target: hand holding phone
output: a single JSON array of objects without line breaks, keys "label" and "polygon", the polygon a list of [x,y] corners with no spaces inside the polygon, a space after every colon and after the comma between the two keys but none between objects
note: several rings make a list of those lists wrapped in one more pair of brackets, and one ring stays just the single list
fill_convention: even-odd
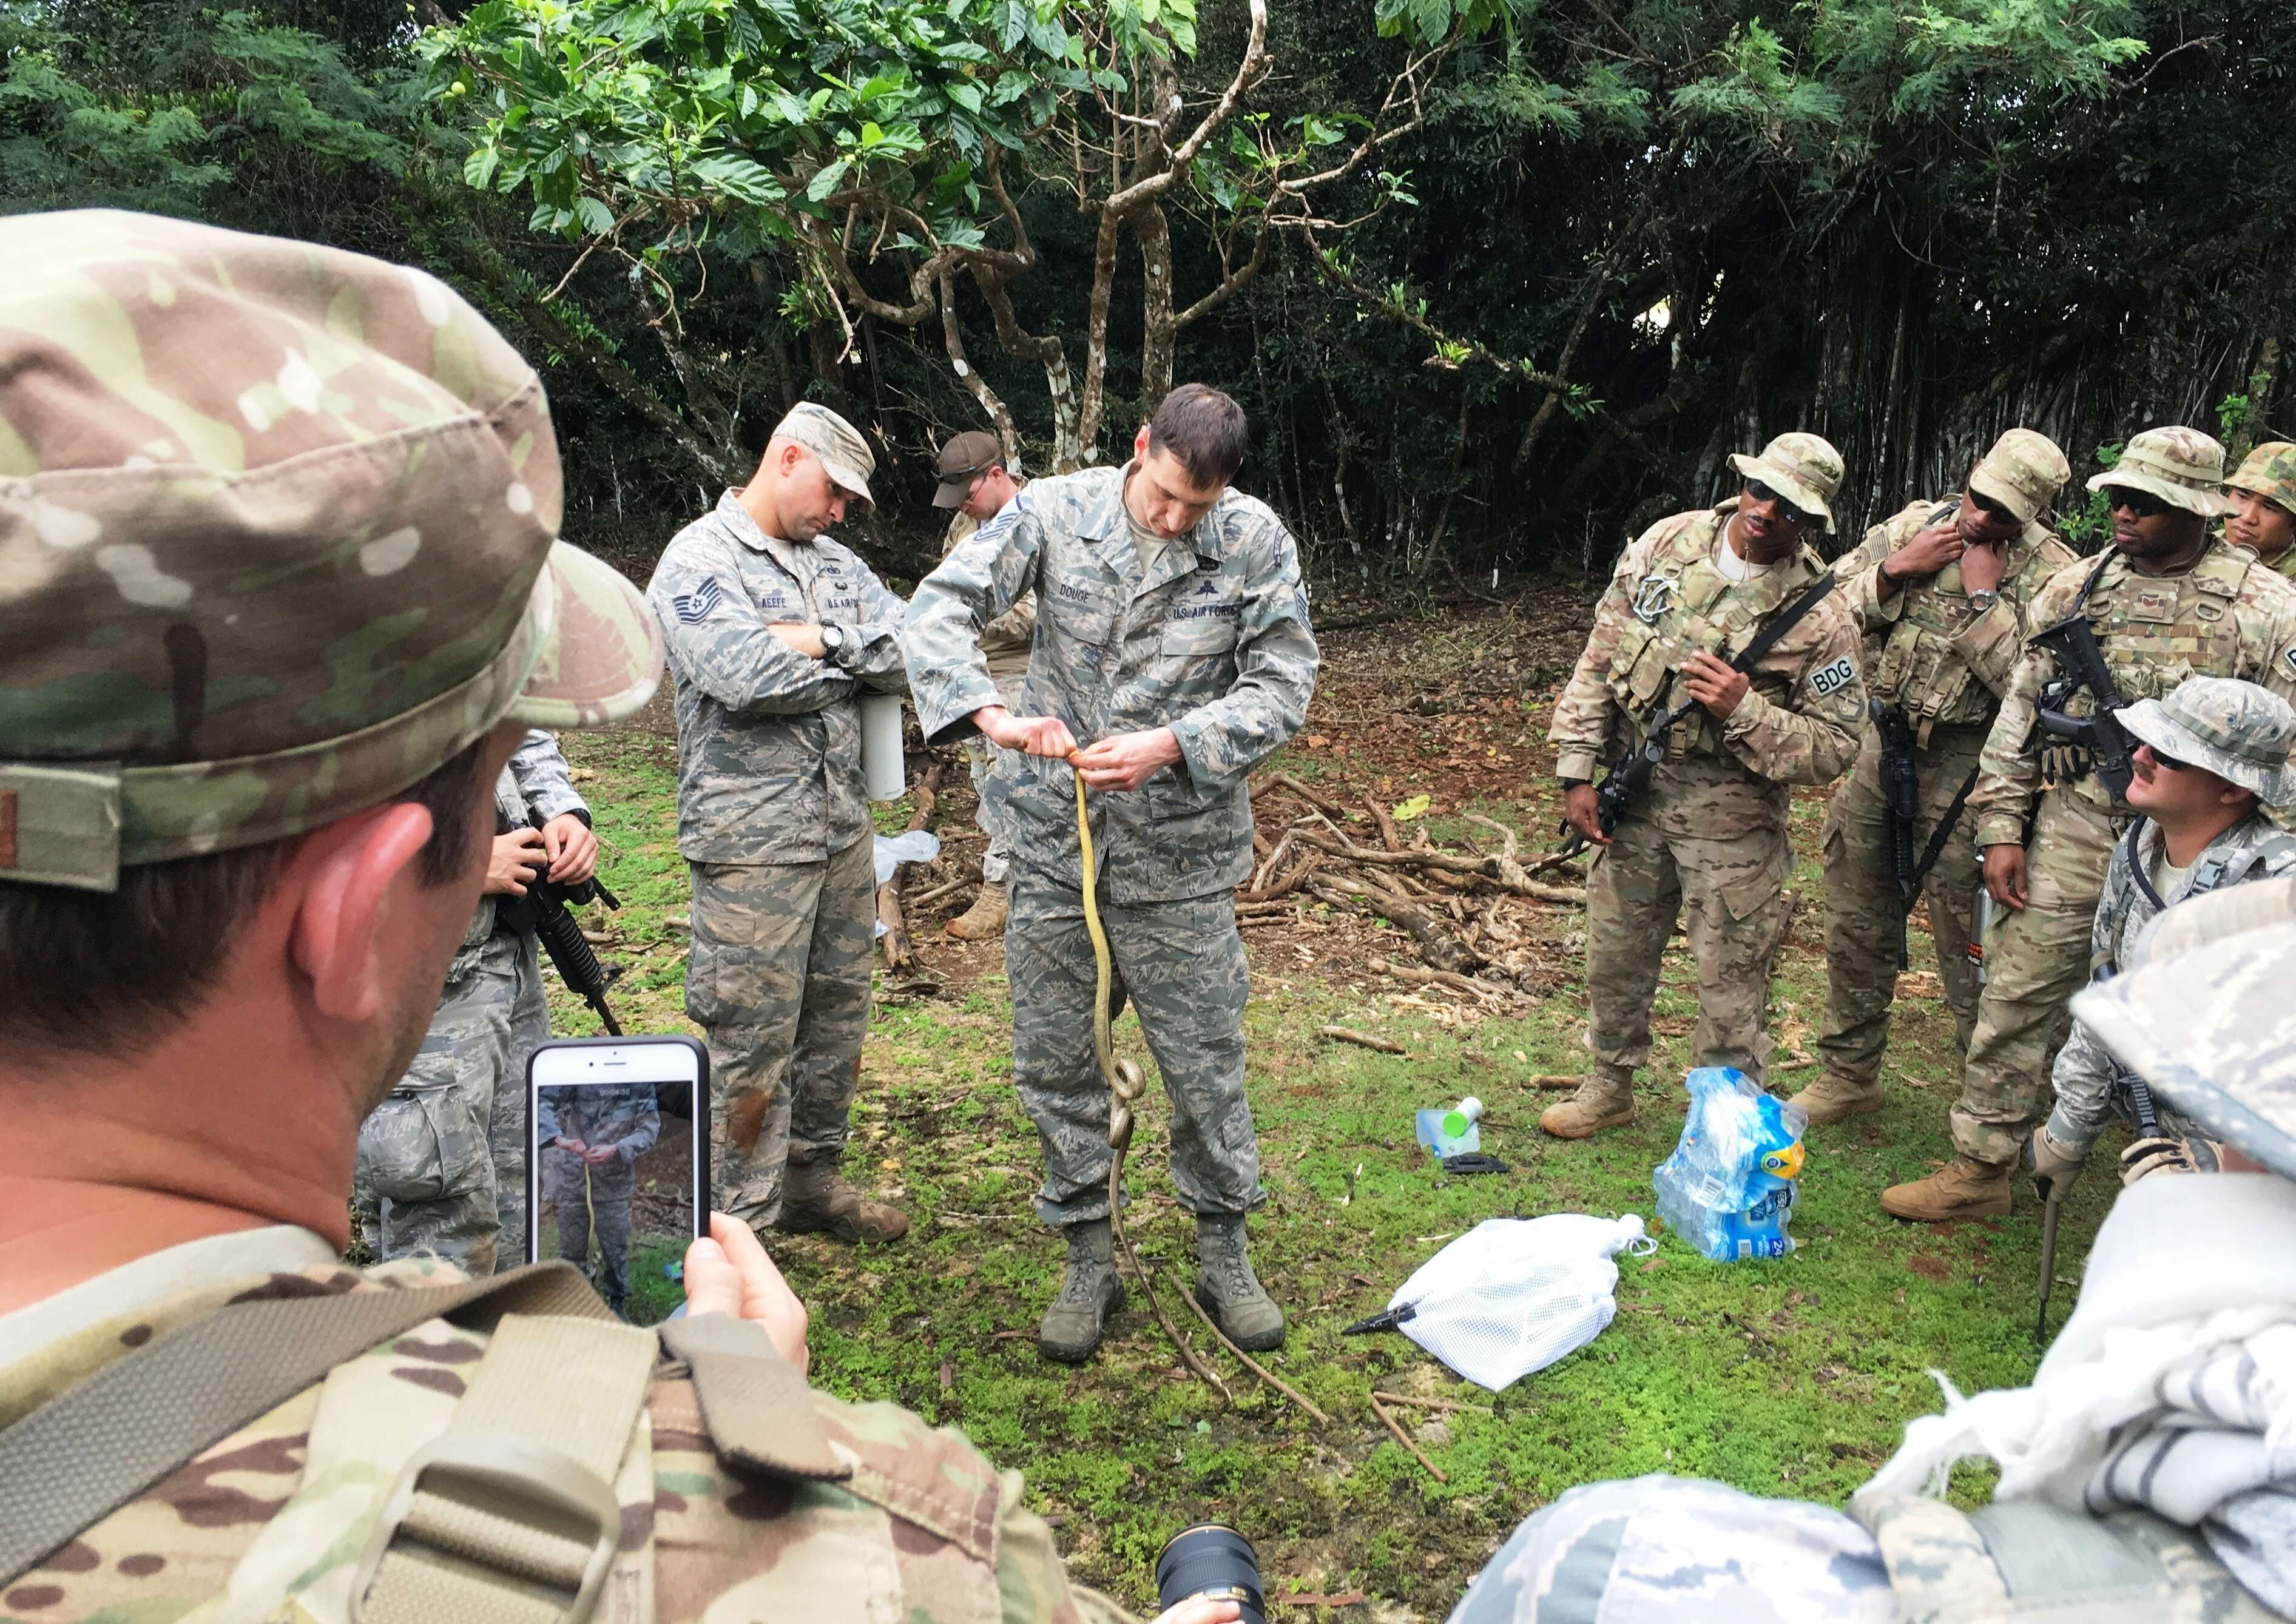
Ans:
[{"label": "hand holding phone", "polygon": [[808,1364],[807,1309],[787,1284],[756,1235],[746,1224],[725,1214],[709,1214],[709,1235],[693,1242],[686,1252],[685,1275],[687,1315],[723,1314],[761,1324],[777,1349],[803,1374]]}]

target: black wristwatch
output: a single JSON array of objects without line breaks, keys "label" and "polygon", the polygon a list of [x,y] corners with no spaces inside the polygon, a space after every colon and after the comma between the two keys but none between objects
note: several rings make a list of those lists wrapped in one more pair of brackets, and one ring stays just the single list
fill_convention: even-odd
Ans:
[{"label": "black wristwatch", "polygon": [[824,659],[829,663],[842,668],[849,639],[844,627],[835,623],[825,623],[820,627],[819,636],[824,650]]}]

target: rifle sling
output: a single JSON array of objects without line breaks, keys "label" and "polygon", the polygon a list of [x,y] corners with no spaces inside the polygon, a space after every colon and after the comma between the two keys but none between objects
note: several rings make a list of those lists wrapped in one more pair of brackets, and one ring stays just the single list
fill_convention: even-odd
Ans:
[{"label": "rifle sling", "polygon": [[1906,905],[1909,910],[1914,898],[1919,896],[1927,877],[1934,866],[1972,794],[1981,771],[1981,764],[1972,767],[1933,830],[1911,878]]},{"label": "rifle sling", "polygon": [[[1782,607],[1765,621],[1742,651],[1727,662],[1731,669],[1742,675],[1750,673],[1755,664],[1840,585],[1838,578],[1830,570],[1823,570],[1802,593]],[[1660,739],[1671,730],[1672,724],[1695,706],[1695,701],[1687,701],[1668,712],[1654,712],[1658,718],[1647,730],[1649,739]]]}]

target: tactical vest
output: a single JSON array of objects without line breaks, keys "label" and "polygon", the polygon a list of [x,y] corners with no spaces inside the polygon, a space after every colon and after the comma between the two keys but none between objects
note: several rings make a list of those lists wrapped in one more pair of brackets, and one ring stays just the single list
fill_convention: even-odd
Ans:
[{"label": "tactical vest", "polygon": [[[1687,658],[1700,652],[1727,660],[1746,644],[1768,616],[1824,569],[1806,547],[1756,578],[1734,582],[1720,573],[1712,558],[1718,529],[1732,510],[1719,509],[1695,516],[1658,544],[1630,598],[1630,613],[1603,679],[1630,721],[1630,746],[1640,746],[1644,722]],[[1675,727],[1669,738],[1669,756],[1715,756],[1723,753],[1723,722],[1700,706]],[[1775,676],[1757,671],[1752,685],[1767,698],[1784,702],[1786,686]]]},{"label": "tactical vest", "polygon": [[[1956,561],[1928,579],[1907,581],[1899,588],[1904,603],[1869,676],[1868,694],[1901,712],[1914,729],[1917,743],[1926,745],[1934,727],[1988,725],[1999,706],[1997,697],[1980,681],[1954,642],[1982,612],[1972,607]],[[2003,578],[2003,595],[2020,601],[2030,595],[2019,578],[2040,555],[2038,543]],[[1956,511],[1956,503],[1939,504],[1924,520],[1923,529],[1942,522]]]},{"label": "tactical vest", "polygon": [[1965,1514],[1945,1502],[1915,1496],[1889,1496],[1852,1507],[1879,1543],[1901,1624],[2151,1624],[2207,1620],[2211,1624],[2267,1624],[2276,1616],[2261,1607],[2196,1535],[2146,1511],[2125,1509],[2095,1518],[2032,1501],[1997,1502]]},{"label": "tactical vest", "polygon": [[[2190,869],[2184,895],[2193,898],[2238,884],[2252,877],[2281,874],[2296,866],[2296,835],[2278,832],[2243,846],[2228,848],[2218,842],[2202,854]],[[2154,916],[2169,904],[2153,891],[2141,855],[2141,838],[2152,820],[2140,816],[2130,825],[2121,843],[2134,883],[2106,893],[2100,913],[2104,956],[2092,959],[2092,975],[2101,979],[2118,972],[2117,956],[2126,936],[2128,916],[2142,898]]]}]

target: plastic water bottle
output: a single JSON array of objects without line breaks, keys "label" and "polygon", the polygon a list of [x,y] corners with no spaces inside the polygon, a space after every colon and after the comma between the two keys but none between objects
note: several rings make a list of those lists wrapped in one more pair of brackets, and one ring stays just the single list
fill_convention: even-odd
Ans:
[{"label": "plastic water bottle", "polygon": [[1689,1072],[1685,1083],[1692,1103],[1676,1152],[1652,1174],[1659,1216],[1699,1252],[1718,1260],[1784,1256],[1795,1249],[1788,1229],[1802,1163],[1807,1111],[1768,1095],[1734,1068],[1701,1068]]},{"label": "plastic water bottle", "polygon": [[1469,1096],[1449,1110],[1419,1110],[1414,1114],[1417,1141],[1439,1159],[1478,1151],[1480,1144],[1477,1124],[1484,1108],[1479,1098]]}]

